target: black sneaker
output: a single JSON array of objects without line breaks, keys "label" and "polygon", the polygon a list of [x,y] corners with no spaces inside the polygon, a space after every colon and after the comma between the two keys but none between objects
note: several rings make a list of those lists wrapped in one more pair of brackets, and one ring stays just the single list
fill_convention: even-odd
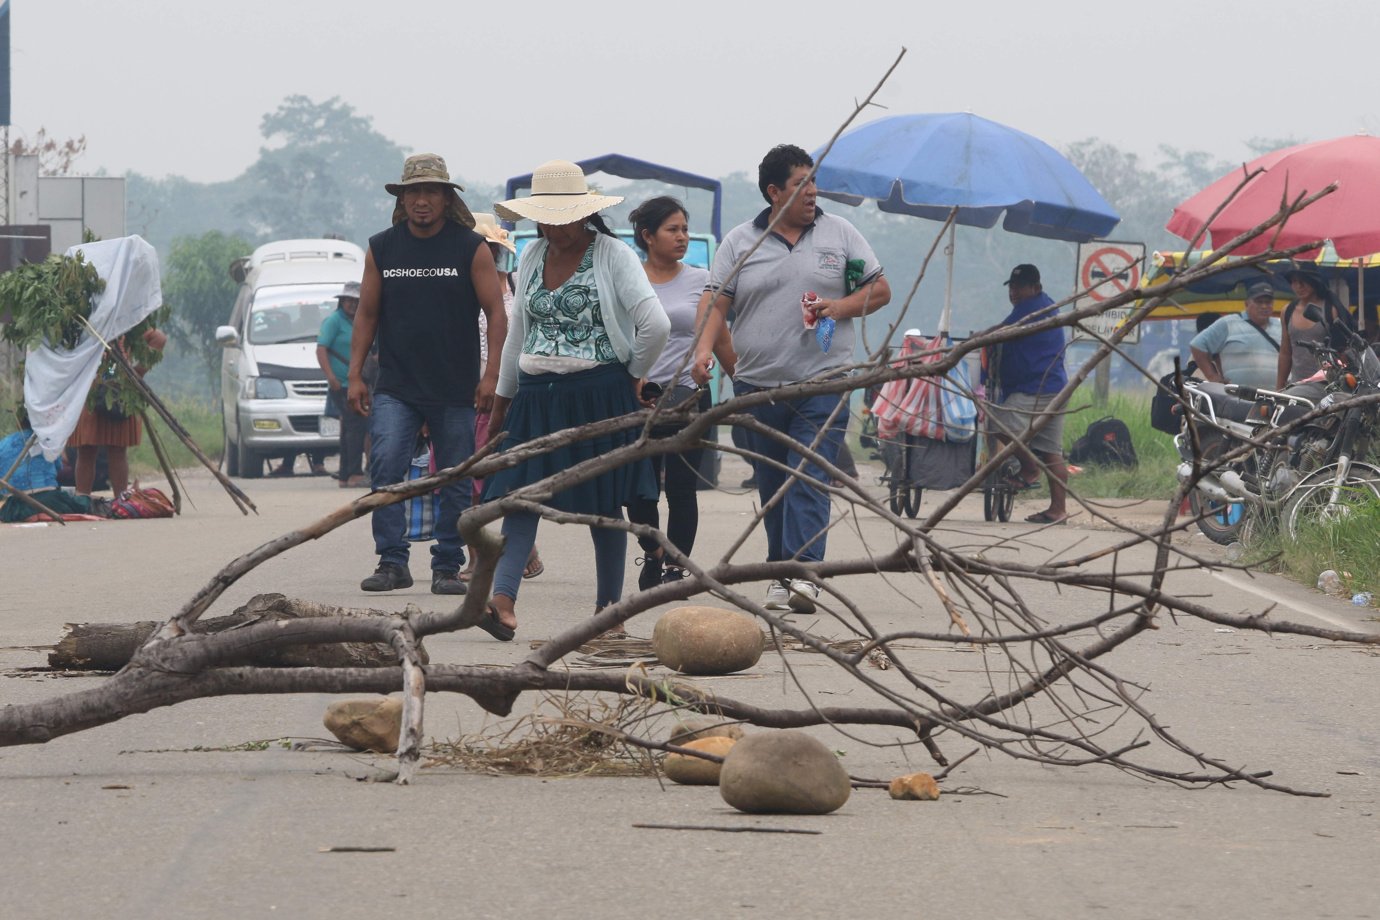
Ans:
[{"label": "black sneaker", "polygon": [[688,572],[685,568],[678,565],[672,564],[665,564],[661,584],[668,584],[675,583],[690,576]]},{"label": "black sneaker", "polygon": [[395,590],[412,586],[413,580],[407,567],[398,564],[380,563],[372,575],[361,581],[360,588],[365,591],[377,592]]},{"label": "black sneaker", "polygon": [[639,589],[645,591],[662,583],[664,557],[656,556],[650,553],[645,553],[640,560],[635,560],[635,565],[640,565],[642,569],[639,575]]},{"label": "black sneaker", "polygon": [[431,593],[441,595],[466,595],[468,586],[460,579],[457,571],[432,570]]}]

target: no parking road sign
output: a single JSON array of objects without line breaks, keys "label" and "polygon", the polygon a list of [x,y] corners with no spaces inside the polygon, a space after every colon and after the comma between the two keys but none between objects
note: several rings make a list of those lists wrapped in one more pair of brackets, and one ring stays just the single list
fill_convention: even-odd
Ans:
[{"label": "no parking road sign", "polygon": [[[1094,241],[1078,245],[1076,287],[1081,294],[1074,303],[1075,310],[1099,305],[1140,284],[1145,253],[1145,244],[1109,241]],[[1083,321],[1082,326],[1101,335],[1111,335],[1132,311],[1132,305],[1127,305]],[[1073,335],[1075,339],[1089,336],[1075,326]],[[1138,341],[1139,333],[1137,328],[1125,341],[1131,342]]]}]

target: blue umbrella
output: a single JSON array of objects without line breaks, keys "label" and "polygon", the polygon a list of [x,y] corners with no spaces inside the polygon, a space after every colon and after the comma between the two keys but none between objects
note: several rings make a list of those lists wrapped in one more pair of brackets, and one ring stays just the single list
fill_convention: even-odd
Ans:
[{"label": "blue umbrella", "polygon": [[866,199],[877,199],[881,210],[943,221],[954,207],[959,208],[956,223],[990,229],[1005,212],[1003,227],[1008,231],[1037,237],[1079,242],[1105,237],[1120,221],[1119,215],[1073,165],[1053,148],[1033,136],[969,113],[891,115],[842,134],[817,173],[820,195],[856,206]]},{"label": "blue umbrella", "polygon": [[[1105,237],[1120,221],[1119,215],[1071,163],[1050,146],[1028,134],[969,113],[891,115],[842,134],[816,173],[816,182],[821,196],[852,205],[874,198],[883,211],[943,221],[957,207],[955,223],[991,229],[1004,214],[1003,227],[1012,232],[1044,238],[1080,242]],[[940,332],[947,333],[950,324],[953,263],[953,227],[948,248],[948,281]],[[817,161],[824,150],[814,152]]]}]

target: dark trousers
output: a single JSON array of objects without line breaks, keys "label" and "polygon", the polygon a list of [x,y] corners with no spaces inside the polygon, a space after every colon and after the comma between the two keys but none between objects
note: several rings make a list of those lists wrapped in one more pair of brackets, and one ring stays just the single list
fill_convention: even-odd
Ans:
[{"label": "dark trousers", "polygon": [[363,474],[363,459],[364,445],[370,429],[369,418],[350,409],[345,399],[346,390],[343,388],[336,391],[331,391],[328,396],[338,414],[341,425],[339,440],[339,454],[340,464],[338,477],[343,480]]},{"label": "dark trousers", "polygon": [[[668,507],[666,537],[685,556],[691,556],[698,529],[698,509],[697,492],[700,479],[698,472],[703,450],[695,449],[684,453],[656,456],[651,459],[658,480],[662,481]],[[638,499],[628,505],[628,519],[634,523],[660,527],[659,501]],[[654,553],[660,544],[652,538],[638,537],[639,544],[646,553]]]}]

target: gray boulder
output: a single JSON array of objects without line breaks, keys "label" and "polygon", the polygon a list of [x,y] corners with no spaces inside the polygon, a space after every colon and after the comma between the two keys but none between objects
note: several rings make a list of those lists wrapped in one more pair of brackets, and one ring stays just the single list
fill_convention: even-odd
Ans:
[{"label": "gray boulder", "polygon": [[720,773],[720,793],[725,802],[738,810],[753,813],[825,814],[833,812],[847,802],[851,792],[851,783],[847,773],[833,752],[813,737],[798,731],[771,731],[753,733],[736,742],[727,754]]}]

